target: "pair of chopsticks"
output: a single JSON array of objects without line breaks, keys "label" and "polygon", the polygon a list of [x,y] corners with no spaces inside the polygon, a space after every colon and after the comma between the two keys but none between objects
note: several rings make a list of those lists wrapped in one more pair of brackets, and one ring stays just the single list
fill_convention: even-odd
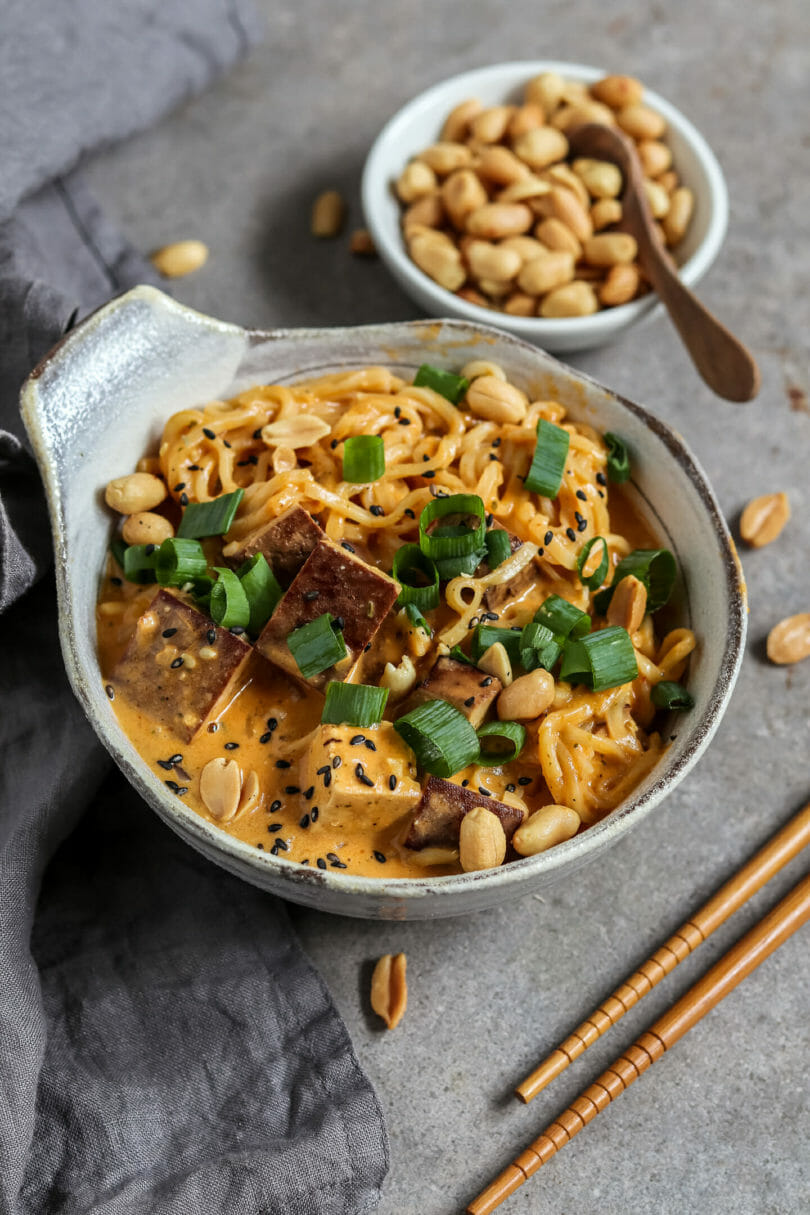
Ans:
[{"label": "pair of chopsticks", "polygon": [[[467,1207],[468,1215],[488,1215],[631,1084],[810,917],[810,877],[809,873],[765,916],[559,1116]],[[516,1088],[517,1097],[527,1103],[531,1100],[736,911],[810,842],[810,803],[803,808],[694,915]]]}]

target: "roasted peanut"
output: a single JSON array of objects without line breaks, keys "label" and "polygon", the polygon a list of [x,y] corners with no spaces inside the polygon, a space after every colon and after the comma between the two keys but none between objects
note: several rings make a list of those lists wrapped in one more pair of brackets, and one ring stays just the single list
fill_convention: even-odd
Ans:
[{"label": "roasted peanut", "polygon": [[519,288],[528,295],[542,295],[571,281],[574,276],[574,257],[570,252],[560,251],[552,251],[530,261],[521,268],[517,279]]},{"label": "roasted peanut", "polygon": [[461,142],[466,139],[469,134],[469,123],[483,108],[482,103],[476,99],[469,99],[460,103],[450,112],[441,130],[441,142]]},{"label": "roasted peanut", "polygon": [[528,131],[543,126],[545,122],[545,114],[542,106],[536,103],[526,103],[518,108],[511,117],[507,126],[506,136],[513,140]]},{"label": "roasted peanut", "polygon": [[620,109],[627,105],[636,104],[642,101],[643,87],[640,81],[632,77],[623,75],[609,75],[594,83],[591,87],[591,94],[599,101],[615,109]]},{"label": "roasted peanut", "polygon": [[553,703],[555,691],[555,682],[553,677],[548,671],[538,668],[517,678],[499,694],[497,705],[497,712],[500,720],[533,720],[541,716]]},{"label": "roasted peanut", "polygon": [[425,868],[440,865],[453,865],[458,862],[459,852],[457,848],[441,846],[429,846],[413,852],[409,859],[412,864]]},{"label": "roasted peanut", "polygon": [[668,170],[660,175],[657,180],[660,185],[671,195],[678,186],[679,182],[677,174],[672,170]]},{"label": "roasted peanut", "polygon": [[397,666],[390,662],[386,663],[379,685],[390,690],[396,696],[404,696],[415,686],[417,674],[414,664],[408,654],[403,654]]},{"label": "roasted peanut", "polygon": [[770,631],[767,641],[767,656],[773,662],[780,665],[792,664],[810,657],[810,613],[802,613],[784,619]]},{"label": "roasted peanut", "polygon": [[339,191],[331,189],[320,194],[316,199],[313,205],[311,219],[311,233],[318,238],[331,238],[337,236],[342,229],[346,212],[346,206],[345,201]]},{"label": "roasted peanut", "polygon": [[473,140],[483,144],[490,144],[495,143],[502,139],[514,111],[514,107],[502,105],[487,108],[483,110],[470,121],[470,135]]},{"label": "roasted peanut", "polygon": [[552,186],[562,186],[573,192],[584,208],[588,209],[591,204],[591,198],[585,185],[579,176],[565,163],[559,163],[543,171],[542,176]]},{"label": "roasted peanut", "polygon": [[402,223],[406,241],[412,235],[416,235],[416,230],[420,227],[424,228],[435,229],[442,223],[444,216],[443,196],[438,193],[424,196],[409,206],[404,213]]},{"label": "roasted peanut", "polygon": [[182,277],[202,267],[208,259],[209,251],[208,246],[198,240],[184,240],[167,245],[151,254],[150,260],[160,274],[168,278]]},{"label": "roasted peanut", "polygon": [[375,256],[377,251],[370,233],[366,228],[360,228],[354,230],[351,235],[349,247],[352,254],[356,256],[372,257]]},{"label": "roasted peanut", "polygon": [[505,688],[509,687],[513,681],[512,665],[508,654],[502,643],[498,642],[488,648],[478,662],[478,667],[485,672],[498,678]]},{"label": "roasted peanut", "polygon": [[523,264],[549,251],[548,247],[541,241],[528,236],[518,236],[505,239],[500,244],[500,248],[513,250],[518,254]]},{"label": "roasted peanut", "polygon": [[572,231],[579,241],[584,242],[594,234],[588,210],[571,191],[563,187],[554,187],[548,197],[551,216],[558,219]]},{"label": "roasted peanut", "polygon": [[462,869],[466,872],[473,872],[500,866],[504,862],[506,851],[506,836],[500,820],[496,814],[482,806],[476,806],[466,814],[461,821],[459,837],[459,858]]},{"label": "roasted peanut", "polygon": [[174,536],[174,529],[169,520],[158,514],[148,511],[135,513],[127,518],[123,525],[122,532],[123,538],[128,545],[135,544],[149,544],[160,545],[164,540]]},{"label": "roasted peanut", "polygon": [[550,119],[551,124],[564,132],[574,126],[586,123],[595,123],[605,125],[615,125],[616,119],[613,111],[608,107],[597,101],[590,100],[586,98],[560,107]]},{"label": "roasted peanut", "polygon": [[556,72],[545,72],[530,80],[525,89],[526,104],[535,104],[541,107],[546,115],[552,113],[561,102],[566,86],[565,80]]},{"label": "roasted peanut", "polygon": [[608,267],[621,263],[628,263],[634,261],[637,255],[637,243],[634,237],[627,233],[602,233],[594,235],[584,241],[584,254],[585,260],[594,266]]},{"label": "roasted peanut", "polygon": [[511,315],[517,316],[530,317],[536,315],[537,301],[536,297],[520,292],[513,292],[505,300],[503,306],[505,312]]},{"label": "roasted peanut", "polygon": [[469,166],[473,159],[471,150],[467,145],[459,143],[437,143],[423,150],[419,155],[419,159],[425,162],[438,177],[444,177],[457,169]]},{"label": "roasted peanut", "polygon": [[562,133],[550,127],[542,127],[532,129],[517,137],[513,142],[513,152],[532,169],[543,169],[564,158],[568,153],[568,141]]},{"label": "roasted peanut", "polygon": [[662,116],[642,103],[632,103],[621,108],[616,115],[619,126],[633,138],[639,141],[644,140],[659,140],[666,130],[666,123]]},{"label": "roasted peanut", "polygon": [[490,278],[482,278],[478,280],[478,284],[483,292],[492,299],[497,300],[510,293],[513,287],[511,280],[506,280]]},{"label": "roasted peanut", "polygon": [[661,220],[668,214],[670,207],[670,195],[660,183],[644,179],[643,186],[644,191],[653,219]]},{"label": "roasted peanut", "polygon": [[243,784],[237,813],[241,815],[254,809],[257,805],[261,797],[261,786],[257,773],[253,770],[248,772]]},{"label": "roasted peanut", "polygon": [[657,140],[643,139],[637,145],[637,152],[645,177],[652,179],[657,178],[671,168],[672,154],[670,148],[665,144]]},{"label": "roasted peanut", "polygon": [[138,472],[115,478],[109,482],[105,491],[105,502],[114,510],[122,514],[129,515],[150,511],[165,499],[168,491],[164,482],[158,477],[150,473]]},{"label": "roasted peanut", "polygon": [[508,185],[531,176],[528,166],[507,148],[499,145],[490,145],[482,149],[477,159],[476,170],[479,176],[496,184]]},{"label": "roasted peanut", "polygon": [[556,288],[545,296],[540,305],[539,316],[546,318],[563,318],[589,315],[597,311],[599,306],[597,297],[591,285],[580,279]]},{"label": "roasted peanut", "polygon": [[496,378],[506,383],[508,377],[503,368],[498,364],[484,360],[473,360],[464,365],[461,369],[460,373],[461,377],[472,381],[478,378],[487,376]]},{"label": "roasted peanut", "polygon": [[471,212],[466,221],[466,229],[470,234],[492,240],[525,233],[532,225],[533,215],[529,207],[521,203],[506,204],[496,203],[488,203]]},{"label": "roasted peanut", "polygon": [[783,491],[758,497],[750,501],[743,510],[740,522],[740,533],[743,540],[753,547],[761,547],[770,543],[777,538],[790,518],[791,511],[787,496]]},{"label": "roasted peanut", "polygon": [[496,201],[501,202],[514,202],[529,201],[549,193],[552,187],[550,183],[527,171],[527,176],[507,186],[497,194]]},{"label": "roasted peanut", "polygon": [[491,308],[493,303],[490,299],[483,295],[483,293],[470,286],[464,286],[454,293],[457,297],[467,302],[483,308]]},{"label": "roasted peanut", "polygon": [[591,208],[590,213],[593,229],[597,232],[611,225],[619,223],[622,217],[622,207],[620,201],[613,199],[599,199]]},{"label": "roasted peanut", "polygon": [[693,212],[694,204],[694,194],[688,187],[679,187],[671,193],[669,210],[662,222],[663,232],[668,245],[677,245],[684,236]]},{"label": "roasted peanut", "polygon": [[522,265],[521,257],[516,251],[481,240],[474,240],[469,243],[466,249],[466,259],[473,277],[477,279],[494,279],[508,282],[516,276]]},{"label": "roasted peanut", "polygon": [[407,165],[398,179],[395,186],[398,197],[405,203],[410,203],[436,190],[438,184],[435,172],[427,163],[421,160],[414,160]]},{"label": "roasted peanut", "polygon": [[406,1009],[407,1001],[406,954],[400,953],[393,956],[389,954],[383,956],[377,961],[372,976],[370,998],[372,1008],[385,1022],[389,1031],[399,1024]]},{"label": "roasted peanut", "polygon": [[271,460],[271,464],[273,471],[276,475],[290,471],[297,466],[297,457],[294,449],[287,446],[281,445],[275,447],[272,453]]},{"label": "roasted peanut", "polygon": [[515,832],[512,838],[513,848],[523,856],[536,855],[574,836],[580,827],[580,817],[575,811],[566,806],[552,804],[544,807],[532,814]]},{"label": "roasted peanut", "polygon": [[632,574],[621,578],[612,596],[607,612],[608,624],[623,627],[628,633],[633,634],[641,627],[647,608],[647,591],[645,585]]},{"label": "roasted peanut", "polygon": [[606,307],[619,306],[632,300],[638,291],[640,283],[640,274],[636,265],[632,263],[620,263],[611,267],[604,282],[601,286],[598,293],[600,303]]},{"label": "roasted peanut", "polygon": [[448,290],[454,291],[461,287],[466,277],[459,250],[448,240],[438,240],[431,234],[414,236],[409,245],[409,252],[415,263],[432,279]]},{"label": "roasted peanut", "polygon": [[468,408],[476,416],[499,423],[520,423],[526,416],[528,405],[528,399],[525,394],[515,386],[493,375],[486,375],[474,379],[467,390],[465,401]]},{"label": "roasted peanut", "polygon": [[299,448],[311,446],[329,434],[331,429],[328,423],[315,415],[298,413],[266,424],[261,430],[262,441],[269,447],[281,446],[295,450]]},{"label": "roasted peanut", "polygon": [[241,769],[236,761],[219,757],[208,761],[202,770],[200,777],[200,797],[210,814],[219,821],[226,822],[234,818],[239,806],[242,782]]},{"label": "roasted peanut", "polygon": [[535,235],[540,243],[548,249],[570,253],[576,261],[582,256],[582,244],[574,233],[563,221],[552,216],[539,221],[534,230]]},{"label": "roasted peanut", "polygon": [[573,170],[583,182],[589,194],[594,198],[614,198],[621,193],[623,182],[622,174],[618,167],[611,162],[585,158],[579,158],[573,162]]}]

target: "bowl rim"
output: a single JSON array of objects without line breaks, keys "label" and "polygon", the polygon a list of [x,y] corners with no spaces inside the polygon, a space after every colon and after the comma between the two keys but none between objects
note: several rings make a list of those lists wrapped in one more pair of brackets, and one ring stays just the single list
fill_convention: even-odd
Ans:
[{"label": "bowl rim", "polygon": [[[589,65],[555,60],[516,60],[470,69],[432,84],[398,109],[386,122],[372,144],[363,167],[361,182],[361,206],[375,247],[391,272],[408,280],[414,290],[435,300],[436,315],[441,317],[445,308],[452,307],[454,316],[481,324],[498,324],[517,335],[542,345],[543,339],[552,342],[567,332],[578,332],[584,338],[601,339],[655,311],[662,314],[663,306],[654,290],[642,298],[583,317],[551,318],[528,318],[497,312],[469,303],[438,285],[408,258],[401,239],[391,241],[379,216],[380,191],[391,188],[382,165],[389,147],[412,120],[437,108],[446,92],[470,84],[470,89],[505,77],[504,93],[544,71],[554,71],[589,83],[602,78],[606,71]],[[710,212],[706,235],[690,257],[678,269],[679,278],[691,288],[704,276],[718,255],[727,231],[729,215],[728,189],[719,162],[703,134],[676,106],[645,85],[645,100],[658,110],[693,150],[705,174]]]},{"label": "bowl rim", "polygon": [[[514,335],[493,326],[445,318],[440,323],[463,339],[473,333],[524,349],[535,358],[546,360],[617,401],[659,438],[695,488],[712,525],[722,561],[728,607],[724,648],[717,678],[702,718],[692,726],[685,747],[668,772],[582,833],[546,852],[492,870],[421,878],[371,877],[301,866],[238,839],[170,796],[162,784],[154,785],[151,772],[139,755],[139,768],[121,751],[118,736],[124,733],[114,716],[102,721],[85,690],[85,675],[76,640],[76,622],[70,608],[68,562],[56,561],[60,640],[68,678],[96,733],[128,780],[168,825],[223,868],[245,879],[244,865],[257,875],[269,871],[293,887],[326,887],[336,896],[365,896],[402,905],[426,896],[450,896],[475,886],[508,888],[530,877],[553,873],[575,858],[577,867],[586,862],[594,851],[617,840],[676,787],[701,757],[719,724],[732,693],[743,658],[747,609],[744,577],[728,527],[703,469],[679,434],[640,405]],[[134,299],[174,314],[197,327],[242,337],[247,352],[251,346],[283,340],[302,341],[327,334],[332,338],[363,332],[391,337],[402,330],[432,330],[437,321],[415,320],[342,327],[263,330],[242,328],[202,314],[181,304],[151,286],[142,285],[120,295],[83,320],[48,352],[28,377],[22,389],[22,414],[42,473],[57,554],[63,549],[64,519],[60,488],[41,428],[42,410],[38,384],[51,365],[70,360],[71,349],[89,340],[106,319]]]}]

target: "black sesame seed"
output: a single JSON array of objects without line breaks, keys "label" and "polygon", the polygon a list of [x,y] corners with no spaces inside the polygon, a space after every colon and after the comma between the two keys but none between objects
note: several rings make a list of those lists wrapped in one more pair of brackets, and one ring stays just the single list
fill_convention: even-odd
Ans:
[{"label": "black sesame seed", "polygon": [[169,763],[173,765],[182,763],[183,759],[183,754],[177,753],[170,757]]},{"label": "black sesame seed", "polygon": [[492,461],[497,460],[497,456],[493,453],[489,453],[489,460]]},{"label": "black sesame seed", "polygon": [[293,785],[289,785],[284,788],[284,793],[290,795],[294,795],[300,793],[300,787]]},{"label": "black sesame seed", "polygon": [[329,765],[324,765],[316,771],[316,775],[323,775],[329,772]]},{"label": "black sesame seed", "polygon": [[186,488],[186,484],[183,480],[175,485],[173,491],[178,493]]},{"label": "black sesame seed", "polygon": [[376,744],[371,739],[365,739],[364,746],[371,751],[377,751]]},{"label": "black sesame seed", "polygon": [[506,792],[514,793],[516,788],[515,784],[510,783],[506,785]]},{"label": "black sesame seed", "polygon": [[203,427],[203,434],[208,438],[212,440],[216,438],[215,432],[211,429],[207,427]]},{"label": "black sesame seed", "polygon": [[216,733],[220,728],[218,722],[212,722],[207,728],[208,732],[212,733]]},{"label": "black sesame seed", "polygon": [[288,851],[289,847],[286,841],[281,838],[276,839],[274,842],[272,850],[276,855],[280,851]]},{"label": "black sesame seed", "polygon": [[466,707],[471,707],[475,702],[475,696],[471,696],[463,702]]},{"label": "black sesame seed", "polygon": [[228,440],[223,440],[223,444],[226,448],[230,449],[232,445],[231,444]]},{"label": "black sesame seed", "polygon": [[602,490],[598,490],[597,492],[600,498],[604,499],[605,496],[603,491]]},{"label": "black sesame seed", "polygon": [[[271,804],[269,809],[271,813],[277,813],[281,808],[282,804],[280,799],[275,799]],[[277,828],[274,826],[270,829],[274,830]]]},{"label": "black sesame seed", "polygon": [[267,718],[266,724],[269,731],[274,731],[278,726],[278,720],[273,716]]},{"label": "black sesame seed", "polygon": [[490,611],[487,611],[481,615],[481,620],[497,621],[499,618],[498,614]]},{"label": "black sesame seed", "polygon": [[388,785],[390,790],[393,791],[396,789],[397,783],[397,777],[392,773],[389,777]]},{"label": "black sesame seed", "polygon": [[541,557],[544,555],[544,551],[545,551],[543,547],[539,547],[537,551],[537,556]]},{"label": "black sesame seed", "polygon": [[308,865],[309,863],[309,858],[305,858],[298,862],[302,865]]},{"label": "black sesame seed", "polygon": [[228,629],[230,633],[235,636],[239,636],[245,633],[245,628],[241,626],[233,626]]},{"label": "black sesame seed", "polygon": [[259,850],[264,850],[264,846],[262,842],[258,842],[255,847]]},{"label": "black sesame seed", "polygon": [[324,775],[323,779],[324,787],[327,788],[331,785],[332,778],[331,771],[327,771]]},{"label": "black sesame seed", "polygon": [[476,627],[479,622],[479,617],[474,615],[468,623],[468,631]]},{"label": "black sesame seed", "polygon": [[404,417],[400,417],[398,420],[398,424],[401,426],[409,426],[411,423],[411,419]]},{"label": "black sesame seed", "polygon": [[492,677],[488,676],[480,682],[479,686],[484,687],[489,687],[492,683]]},{"label": "black sesame seed", "polygon": [[272,855],[277,856],[279,850],[278,846],[281,841],[279,840],[275,840],[270,850]]},{"label": "black sesame seed", "polygon": [[423,462],[428,462],[430,458],[428,454],[423,454]]},{"label": "black sesame seed", "polygon": [[576,497],[582,501],[587,501],[587,497],[586,493],[582,490],[576,490]]},{"label": "black sesame seed", "polygon": [[173,636],[178,632],[177,628],[168,628],[162,632],[162,638],[169,638]]},{"label": "black sesame seed", "polygon": [[362,744],[365,740],[365,736],[362,734],[355,734],[350,740],[350,745],[357,745]]},{"label": "black sesame seed", "polygon": [[251,462],[247,459],[243,460],[241,460],[237,462],[236,466],[238,467],[242,467],[246,466]]},{"label": "black sesame seed", "polygon": [[366,653],[370,651],[372,647],[371,648],[371,643],[368,643],[364,648],[363,652]]},{"label": "black sesame seed", "polygon": [[345,619],[341,616],[336,616],[332,622],[332,628],[338,631],[343,630],[345,626]]},{"label": "black sesame seed", "polygon": [[166,779],[165,784],[174,792],[178,791],[179,786],[177,782],[171,779]]},{"label": "black sesame seed", "polygon": [[[332,867],[340,869],[346,869],[347,865],[343,862],[338,859],[333,859],[335,860],[330,860]],[[326,854],[331,857],[332,854]]]},{"label": "black sesame seed", "polygon": [[174,764],[172,760],[164,760],[158,759],[157,763],[163,770],[170,771],[174,768]]},{"label": "black sesame seed", "polygon": [[380,863],[386,863],[387,858],[386,858],[385,854],[378,850],[374,850],[373,853],[374,858]]},{"label": "black sesame seed", "polygon": [[469,779],[464,779],[462,782],[462,787],[468,787],[469,783]]},{"label": "black sesame seed", "polygon": [[259,740],[260,744],[265,744],[269,742],[272,736],[272,731],[267,731],[261,735]]},{"label": "black sesame seed", "polygon": [[316,861],[316,864],[319,869],[324,870],[327,868],[327,861],[323,858],[319,857]]},{"label": "black sesame seed", "polygon": [[342,759],[339,755],[335,755],[331,762],[332,769],[336,769],[341,766]]},{"label": "black sesame seed", "polygon": [[582,532],[587,529],[588,523],[584,517],[580,517],[577,524],[577,531],[581,533]]},{"label": "black sesame seed", "polygon": [[216,630],[214,629],[209,629],[206,636],[207,641],[209,645],[213,645],[216,641],[217,637]]},{"label": "black sesame seed", "polygon": [[333,864],[340,863],[340,859],[335,852],[328,852],[326,855],[326,859]]},{"label": "black sesame seed", "polygon": [[255,441],[261,439],[262,435],[262,428],[258,428],[252,433],[252,437]]},{"label": "black sesame seed", "polygon": [[427,470],[422,474],[425,479],[430,479],[435,477],[435,470]]},{"label": "black sesame seed", "polygon": [[336,439],[332,439],[330,443],[330,447],[333,451],[337,448],[338,444],[339,441]]},{"label": "black sesame seed", "polygon": [[342,547],[346,550],[353,554],[356,552],[355,548],[347,541],[343,540],[342,543]]},{"label": "black sesame seed", "polygon": [[521,776],[518,780],[518,785],[525,786],[531,784],[533,778],[525,776]]},{"label": "black sesame seed", "polygon": [[147,544],[145,547],[145,554],[147,557],[152,555],[155,551],[157,545],[151,544]]},{"label": "black sesame seed", "polygon": [[314,784],[304,791],[303,796],[305,800],[311,800],[314,795],[315,786],[314,788]]},{"label": "black sesame seed", "polygon": [[120,577],[116,576],[111,576],[109,580],[111,584],[117,587],[121,587],[123,585],[123,581]]},{"label": "black sesame seed", "polygon": [[310,823],[310,818],[309,814],[304,814],[299,821],[300,828],[305,829],[309,827]]},{"label": "black sesame seed", "polygon": [[108,698],[112,701],[115,697],[115,691],[113,685],[107,684],[105,687],[105,692]]},{"label": "black sesame seed", "polygon": [[320,591],[316,589],[311,590],[303,592],[303,599],[308,602],[318,599],[320,595]]},{"label": "black sesame seed", "polygon": [[291,765],[290,761],[284,759],[280,759],[276,761],[275,767],[281,769],[288,769]]},{"label": "black sesame seed", "polygon": [[319,814],[319,808],[316,806],[312,806],[310,812],[310,818],[312,823],[315,823],[317,821]]},{"label": "black sesame seed", "polygon": [[183,665],[183,656],[179,656],[173,660],[170,665],[171,669],[177,669]]},{"label": "black sesame seed", "polygon": [[607,478],[605,474],[601,472],[597,472],[596,476],[596,480],[599,485],[603,486],[607,486]]},{"label": "black sesame seed", "polygon": [[362,784],[368,787],[374,788],[374,781],[366,775],[362,765],[358,764],[355,769],[355,774]]},{"label": "black sesame seed", "polygon": [[568,527],[566,530],[566,535],[570,541],[574,542],[576,539],[576,534],[572,528]]},{"label": "black sesame seed", "polygon": [[369,508],[370,512],[373,516],[378,517],[382,516],[384,512],[383,508],[379,504],[374,504]]},{"label": "black sesame seed", "polygon": [[479,786],[478,790],[481,795],[485,797],[490,797],[492,796],[491,792],[484,787],[483,786]]},{"label": "black sesame seed", "polygon": [[276,833],[282,829],[282,824],[277,822],[269,824],[267,829],[269,833]]},{"label": "black sesame seed", "polygon": [[552,542],[553,538],[553,533],[550,529],[545,533],[544,540],[544,544],[548,545]]},{"label": "black sesame seed", "polygon": [[398,419],[401,415],[401,408],[400,406],[396,406],[394,410],[394,417]]},{"label": "black sesame seed", "polygon": [[231,751],[238,749],[240,743],[233,741],[231,741],[224,744],[224,749]]},{"label": "black sesame seed", "polygon": [[415,512],[410,508],[406,508],[403,513],[408,517],[415,520]]},{"label": "black sesame seed", "polygon": [[200,466],[196,464],[192,464],[188,466],[188,470],[191,471],[198,471],[200,468]]},{"label": "black sesame seed", "polygon": [[189,504],[189,499],[188,495],[185,491],[179,495],[179,503],[184,507]]},{"label": "black sesame seed", "polygon": [[179,796],[183,796],[189,792],[188,787],[184,786],[181,786],[174,791]]}]

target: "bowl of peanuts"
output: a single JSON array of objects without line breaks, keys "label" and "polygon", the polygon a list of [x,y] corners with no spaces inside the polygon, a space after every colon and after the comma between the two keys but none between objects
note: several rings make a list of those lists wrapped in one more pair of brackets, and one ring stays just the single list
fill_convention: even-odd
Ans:
[{"label": "bowl of peanuts", "polygon": [[366,222],[378,253],[401,287],[430,315],[491,322],[552,352],[582,350],[605,344],[638,321],[663,310],[637,265],[635,239],[621,229],[623,177],[616,164],[571,156],[565,131],[585,122],[616,124],[634,141],[643,170],[648,201],[662,241],[677,263],[681,279],[692,288],[708,270],[720,250],[728,220],[728,194],[719,163],[701,134],[674,106],[630,76],[608,75],[594,67],[550,61],[498,64],[457,75],[421,93],[390,119],[372,146],[363,173],[362,196]]}]

